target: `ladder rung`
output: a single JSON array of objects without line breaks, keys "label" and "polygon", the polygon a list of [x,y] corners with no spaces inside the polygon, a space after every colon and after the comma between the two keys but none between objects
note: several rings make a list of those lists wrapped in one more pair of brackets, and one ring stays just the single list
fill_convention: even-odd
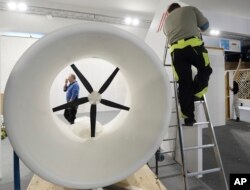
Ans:
[{"label": "ladder rung", "polygon": [[198,122],[193,124],[195,125],[193,126],[202,125],[209,124],[211,122]]},{"label": "ladder rung", "polygon": [[178,125],[171,125],[168,127],[178,127]]},{"label": "ladder rung", "polygon": [[170,81],[170,83],[177,83],[177,81]]},{"label": "ladder rung", "polygon": [[172,141],[177,139],[175,138],[171,138],[167,139],[163,139],[163,141]]},{"label": "ladder rung", "polygon": [[202,145],[200,146],[188,147],[182,149],[185,151],[198,149],[208,148],[216,146],[213,144],[206,144],[208,145]]},{"label": "ladder rung", "polygon": [[182,173],[176,173],[178,174],[173,174],[165,176],[161,176],[159,177],[160,179],[167,178],[176,177],[182,175]]},{"label": "ladder rung", "polygon": [[202,101],[196,101],[193,103],[199,104],[200,103],[204,103],[204,100],[200,100]]},{"label": "ladder rung", "polygon": [[171,151],[161,152],[161,154],[166,154],[175,152],[177,151],[173,150]]},{"label": "ladder rung", "polygon": [[164,64],[164,66],[173,66],[170,64]]},{"label": "ladder rung", "polygon": [[173,163],[166,164],[164,165],[160,165],[165,167],[169,166],[178,165],[178,163],[177,162],[173,162]]},{"label": "ladder rung", "polygon": [[[172,163],[160,165],[157,166],[159,167],[167,167],[175,165],[179,165],[179,163],[174,162]],[[150,166],[151,169],[156,168],[156,166]]]},{"label": "ladder rung", "polygon": [[178,111],[174,110],[170,113],[178,113],[176,112]]},{"label": "ladder rung", "polygon": [[186,175],[189,177],[196,176],[200,175],[207,174],[215,172],[217,172],[221,171],[221,168],[213,168],[215,169],[210,169],[199,172],[195,172],[189,173]]},{"label": "ladder rung", "polygon": [[177,97],[172,97],[172,99],[175,99]]}]

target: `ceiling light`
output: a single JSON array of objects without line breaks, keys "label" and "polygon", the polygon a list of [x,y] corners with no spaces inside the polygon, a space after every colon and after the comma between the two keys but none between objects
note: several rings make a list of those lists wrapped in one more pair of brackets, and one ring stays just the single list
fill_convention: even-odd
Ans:
[{"label": "ceiling light", "polygon": [[27,5],[24,3],[19,3],[18,6],[18,10],[23,12],[24,11],[28,10],[27,9]]},{"label": "ceiling light", "polygon": [[221,33],[219,32],[221,31],[213,29],[210,31],[210,35],[217,36]]},{"label": "ceiling light", "polygon": [[14,2],[9,2],[7,5],[9,9],[9,10],[13,10],[13,11],[17,9],[17,4]]},{"label": "ceiling light", "polygon": [[125,23],[128,25],[130,25],[132,22],[132,18],[130,17],[126,17],[125,19]]},{"label": "ceiling light", "polygon": [[139,19],[133,19],[132,23],[134,26],[138,26],[140,22]]},{"label": "ceiling light", "polygon": [[47,14],[46,17],[49,21],[50,20],[54,18],[53,17],[51,14]]}]

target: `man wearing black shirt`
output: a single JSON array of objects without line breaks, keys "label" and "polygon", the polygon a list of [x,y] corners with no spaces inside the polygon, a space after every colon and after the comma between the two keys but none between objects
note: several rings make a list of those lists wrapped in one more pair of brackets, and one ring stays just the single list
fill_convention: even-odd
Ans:
[{"label": "man wearing black shirt", "polygon": [[[233,88],[230,87],[231,91],[233,91],[233,110],[235,110],[236,118],[237,116],[236,121],[238,122],[240,121],[240,117],[239,104],[239,100],[238,96],[239,88],[238,83],[235,81],[233,81]],[[233,114],[232,117],[233,119]]]}]

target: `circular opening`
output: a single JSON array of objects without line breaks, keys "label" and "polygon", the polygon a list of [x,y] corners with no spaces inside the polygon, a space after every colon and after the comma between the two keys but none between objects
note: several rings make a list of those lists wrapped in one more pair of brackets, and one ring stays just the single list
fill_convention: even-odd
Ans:
[{"label": "circular opening", "polygon": [[[50,104],[52,112],[56,115],[55,119],[61,122],[60,128],[68,133],[72,133],[83,139],[88,139],[91,135],[91,114],[92,105],[96,105],[96,119],[95,136],[101,135],[101,134],[105,129],[105,125],[114,119],[122,110],[105,104],[104,99],[115,103],[129,107],[126,102],[127,96],[127,85],[121,71],[116,68],[113,64],[105,60],[96,58],[89,58],[76,61],[65,68],[58,74],[54,80],[50,89]],[[72,114],[72,109],[69,105],[59,108],[59,106],[67,104],[67,94],[69,90],[69,86],[72,82],[68,81],[67,85],[68,89],[65,93],[64,89],[65,81],[71,74],[74,74],[79,87],[78,101],[84,98],[85,102],[75,107],[77,111],[76,117],[74,121],[74,124],[70,123],[72,119],[66,119],[68,113]],[[76,72],[72,67],[73,64],[76,67],[92,87],[93,91],[91,93],[86,87],[86,83],[84,85]],[[110,79],[109,82],[106,80]]]},{"label": "circular opening", "polygon": [[[77,189],[91,189],[110,185],[122,180],[137,170],[149,160],[158,148],[166,132],[170,117],[171,105],[171,99],[170,86],[163,70],[159,59],[145,44],[129,34],[113,27],[97,24],[81,24],[65,28],[47,36],[35,43],[22,57],[15,66],[9,78],[5,91],[4,112],[7,131],[12,144],[19,156],[27,166],[44,179],[65,187]],[[52,111],[53,107],[65,102],[65,94],[55,97],[64,101],[50,105],[51,86],[56,76],[63,68],[75,61],[88,57],[100,57],[119,67],[125,78],[128,85],[125,105],[130,106],[129,112],[121,111],[117,117],[104,126],[104,131],[96,138],[83,140],[68,129],[72,125],[68,125],[57,117]],[[61,80],[55,92],[62,92]],[[93,68],[91,75],[98,73],[98,79],[100,74]],[[67,72],[61,79],[64,83]],[[79,106],[86,109],[86,104]],[[103,81],[99,81],[99,88]],[[65,130],[68,134],[64,133],[61,128]],[[109,87],[104,94],[108,93]],[[32,80],[29,78],[32,73]]]}]

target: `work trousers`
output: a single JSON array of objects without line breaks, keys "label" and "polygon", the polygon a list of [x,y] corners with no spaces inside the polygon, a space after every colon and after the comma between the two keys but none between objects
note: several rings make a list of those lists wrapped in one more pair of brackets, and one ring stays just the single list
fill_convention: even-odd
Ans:
[{"label": "work trousers", "polygon": [[236,116],[236,118],[240,118],[239,102],[238,94],[239,93],[233,95],[232,113],[232,120],[234,117],[234,112]]},{"label": "work trousers", "polygon": [[[209,60],[208,53],[203,44],[193,47],[190,45],[186,46],[183,48],[177,48],[172,50],[171,54],[173,65],[173,71],[175,75],[175,79],[178,81],[179,87],[179,101],[183,118],[190,121],[194,120],[194,102],[195,96],[199,98],[203,97],[204,93],[206,93],[208,85],[209,78],[212,72],[212,67],[211,69]],[[192,76],[192,71],[191,67],[192,65],[197,68],[197,73],[193,80]]]},{"label": "work trousers", "polygon": [[76,119],[77,109],[77,107],[71,107],[66,109],[65,108],[64,115],[64,116],[66,119],[70,124],[74,124],[74,120]]}]

